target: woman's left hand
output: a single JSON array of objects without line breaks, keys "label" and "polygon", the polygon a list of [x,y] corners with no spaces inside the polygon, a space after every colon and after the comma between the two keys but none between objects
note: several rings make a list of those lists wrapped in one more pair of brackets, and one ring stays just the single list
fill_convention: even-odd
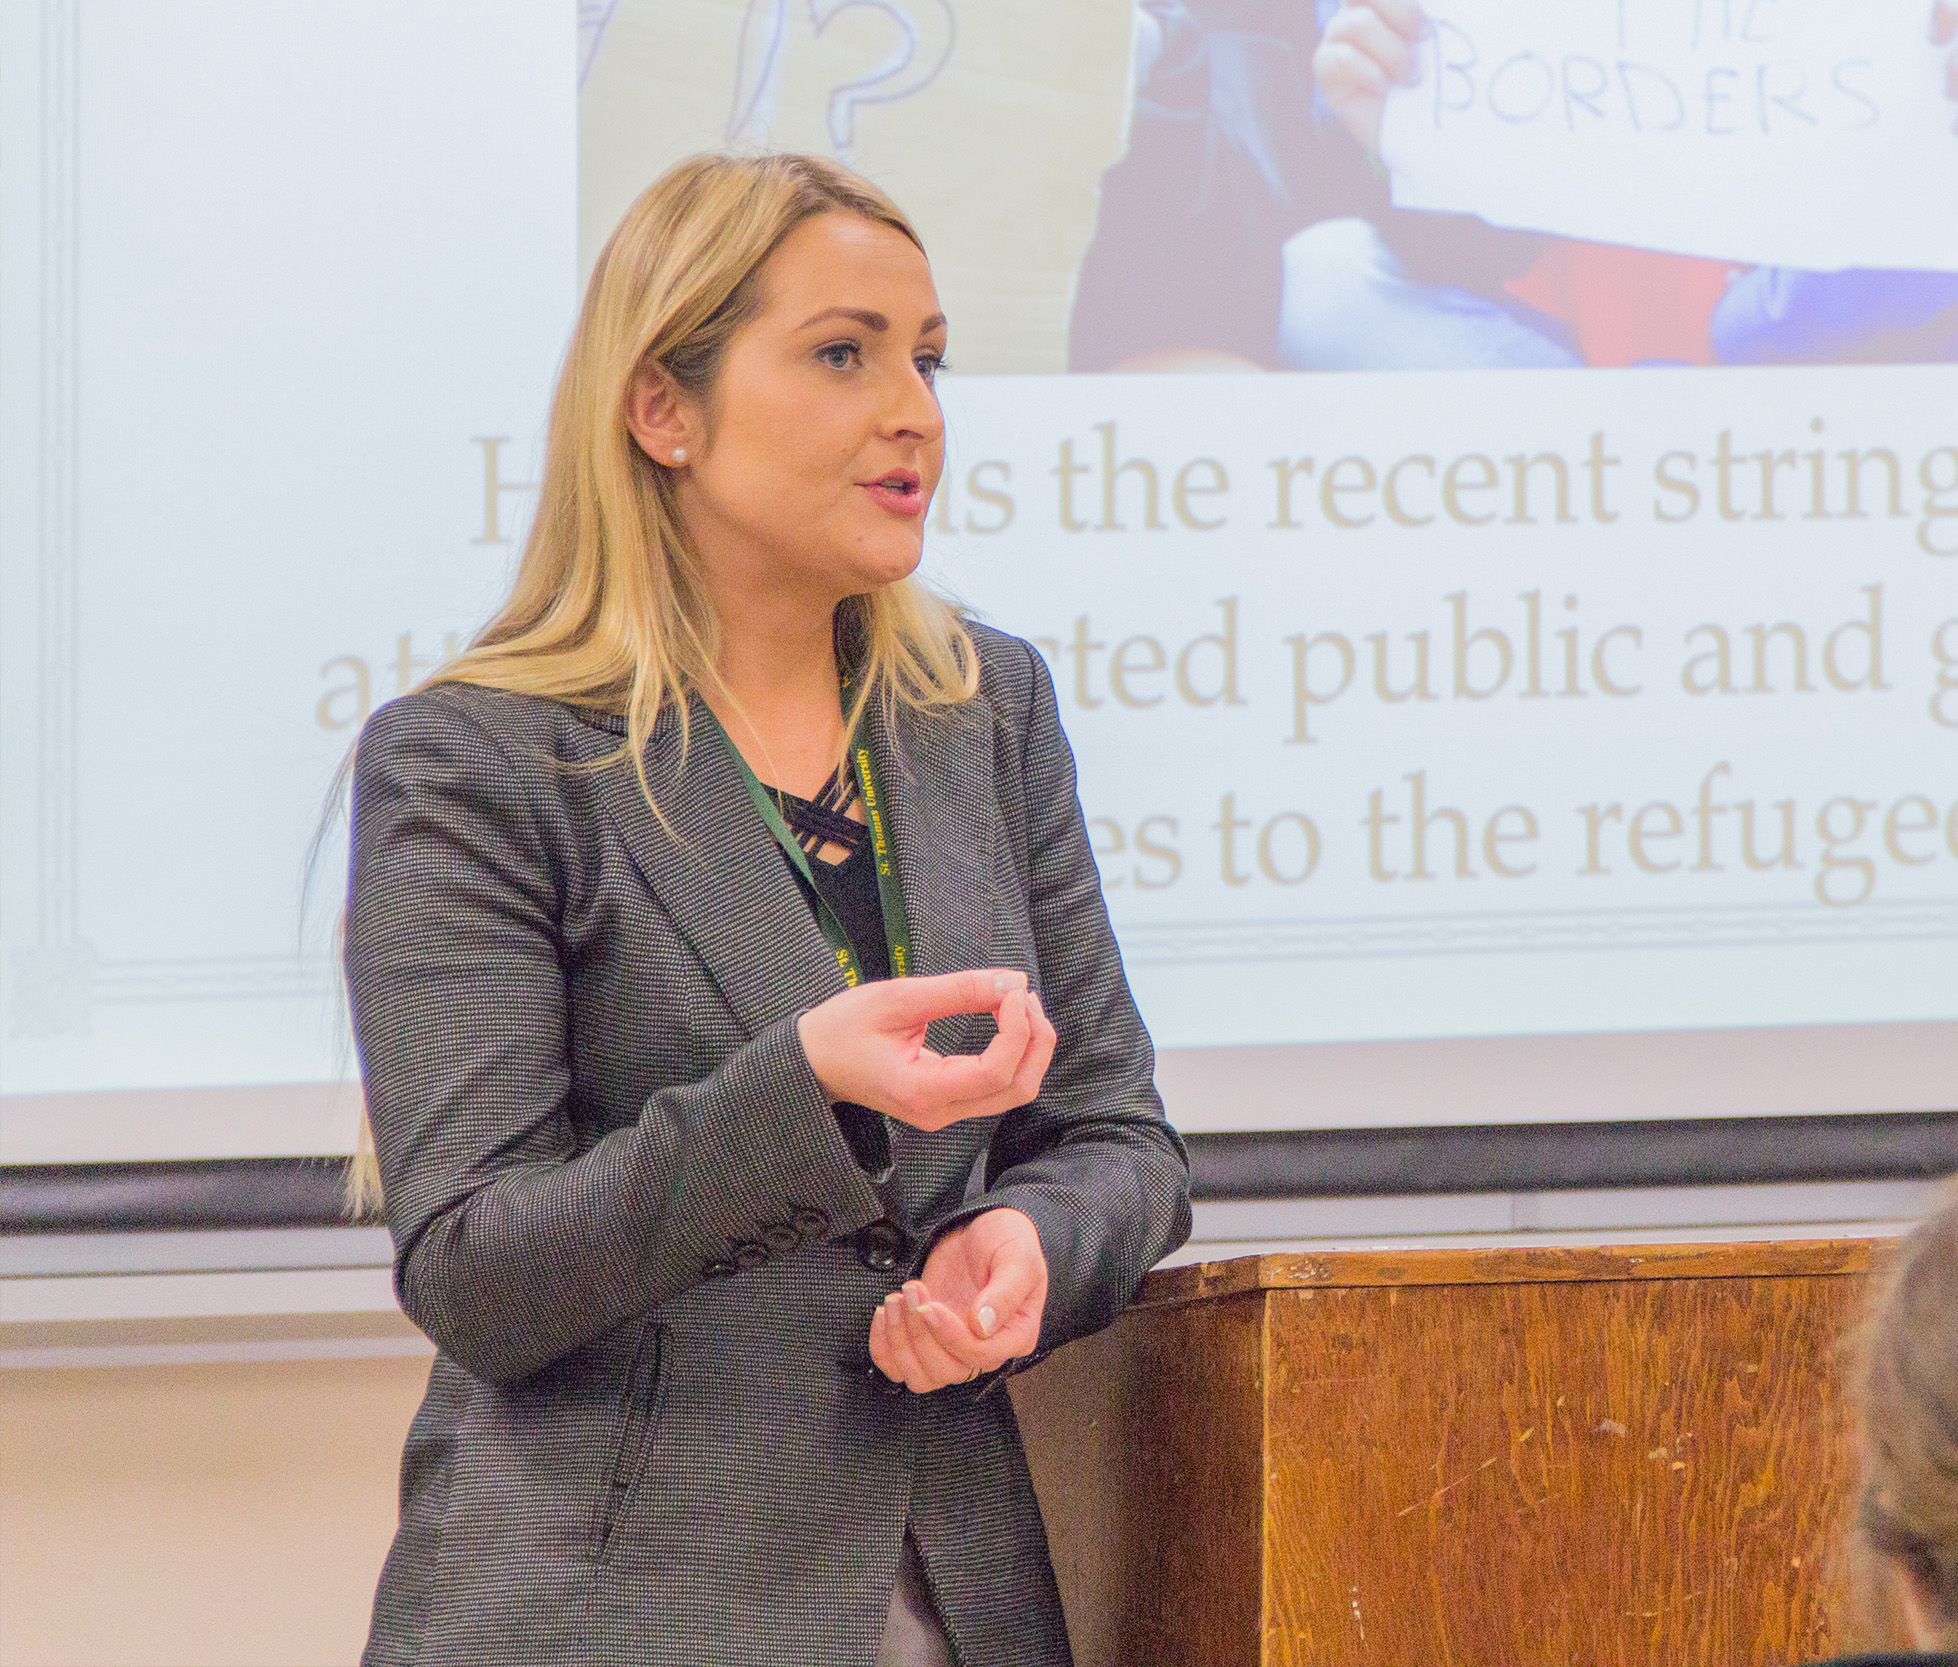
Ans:
[{"label": "woman's left hand", "polygon": [[872,1318],[869,1340],[871,1359],[889,1377],[919,1394],[968,1381],[1036,1349],[1048,1282],[1046,1263],[1033,1222],[1022,1211],[996,1206],[966,1221],[939,1240],[927,1259],[922,1276],[890,1295]]}]

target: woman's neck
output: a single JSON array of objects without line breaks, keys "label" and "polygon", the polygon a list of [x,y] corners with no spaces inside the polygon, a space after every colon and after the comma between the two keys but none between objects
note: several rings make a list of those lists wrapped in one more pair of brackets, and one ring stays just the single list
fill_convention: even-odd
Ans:
[{"label": "woman's neck", "polygon": [[834,603],[778,593],[715,595],[720,627],[716,686],[701,693],[751,767],[766,783],[809,797],[832,773],[842,742],[840,687],[834,647]]}]

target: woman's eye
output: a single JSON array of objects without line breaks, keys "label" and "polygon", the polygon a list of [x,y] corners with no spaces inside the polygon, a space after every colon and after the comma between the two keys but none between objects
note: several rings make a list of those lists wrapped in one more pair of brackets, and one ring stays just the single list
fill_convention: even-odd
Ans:
[{"label": "woman's eye", "polygon": [[942,358],[934,354],[923,354],[918,356],[914,362],[921,378],[929,384],[935,382],[936,375],[947,368],[947,362]]},{"label": "woman's eye", "polygon": [[847,342],[836,342],[818,349],[818,358],[830,368],[844,370],[851,368],[860,355],[858,344]]}]

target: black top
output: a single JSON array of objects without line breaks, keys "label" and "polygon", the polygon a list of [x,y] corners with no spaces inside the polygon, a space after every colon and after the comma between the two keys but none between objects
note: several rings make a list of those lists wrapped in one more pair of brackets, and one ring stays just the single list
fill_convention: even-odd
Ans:
[{"label": "black top", "polygon": [[[822,898],[844,928],[867,981],[890,977],[890,962],[869,828],[847,817],[847,807],[858,796],[854,778],[838,776],[813,801],[771,788],[767,790],[776,800],[786,823],[802,844]],[[849,854],[840,862],[829,862],[816,854],[824,844],[849,846]],[[816,905],[816,891],[790,863],[813,911]]]},{"label": "black top", "polygon": [[[847,808],[857,796],[855,777],[838,774],[813,801],[775,789],[768,789],[808,858],[815,888],[784,852],[784,858],[814,912],[819,892],[846,932],[866,982],[890,978],[890,960],[869,828],[849,818]],[[838,1102],[834,1108],[838,1125],[861,1169],[878,1181],[889,1175],[894,1155],[885,1121],[874,1111],[850,1102]],[[841,862],[829,862],[817,854],[824,844],[848,846],[849,853]]]}]

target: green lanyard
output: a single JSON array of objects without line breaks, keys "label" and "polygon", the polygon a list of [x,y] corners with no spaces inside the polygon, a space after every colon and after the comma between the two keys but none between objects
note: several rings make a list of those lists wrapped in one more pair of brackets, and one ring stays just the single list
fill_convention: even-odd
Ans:
[{"label": "green lanyard", "polygon": [[[909,974],[911,954],[909,922],[893,860],[880,775],[868,745],[854,741],[851,756],[872,839],[882,917],[892,975],[900,978]],[[703,701],[703,706],[740,774],[762,820],[815,895],[818,924],[849,986],[854,988],[864,981],[861,965],[847,933],[817,883],[804,850],[787,826],[778,805]]]}]

